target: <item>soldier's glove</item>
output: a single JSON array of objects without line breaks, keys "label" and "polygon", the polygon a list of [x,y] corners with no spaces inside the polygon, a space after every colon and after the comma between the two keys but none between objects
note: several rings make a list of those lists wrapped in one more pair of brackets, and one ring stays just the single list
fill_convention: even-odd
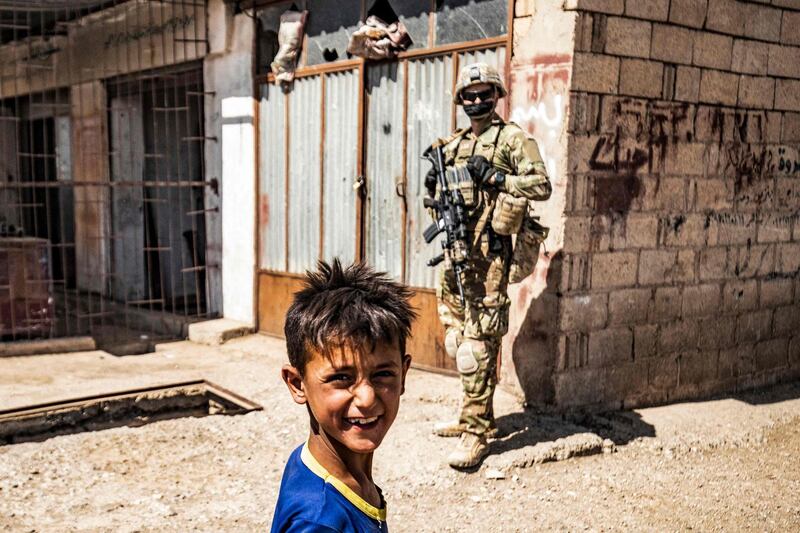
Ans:
[{"label": "soldier's glove", "polygon": [[[494,186],[499,188],[502,184],[505,176],[494,167],[491,164],[484,156],[478,155],[469,158],[467,162],[467,169],[474,180],[481,186]],[[489,180],[495,176],[495,183],[489,183]]]},{"label": "soldier's glove", "polygon": [[432,167],[425,176],[424,181],[424,185],[427,191],[428,195],[432,198],[436,197],[435,196],[437,184],[437,175],[435,167]]}]

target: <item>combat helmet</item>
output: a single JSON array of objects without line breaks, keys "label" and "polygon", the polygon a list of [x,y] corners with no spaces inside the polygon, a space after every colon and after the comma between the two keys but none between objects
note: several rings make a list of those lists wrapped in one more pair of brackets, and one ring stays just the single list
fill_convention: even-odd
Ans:
[{"label": "combat helmet", "polygon": [[507,92],[503,80],[495,68],[485,63],[473,63],[463,67],[458,78],[453,97],[453,101],[457,104],[461,104],[461,92],[465,89],[473,85],[484,83],[494,85],[497,89],[499,98],[506,96]]}]

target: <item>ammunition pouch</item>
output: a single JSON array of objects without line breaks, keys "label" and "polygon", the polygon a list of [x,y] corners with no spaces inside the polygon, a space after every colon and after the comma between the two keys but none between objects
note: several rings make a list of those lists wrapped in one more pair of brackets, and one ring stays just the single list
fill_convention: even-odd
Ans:
[{"label": "ammunition pouch", "polygon": [[528,207],[528,200],[524,198],[515,197],[507,193],[502,192],[498,194],[493,212],[491,224],[492,229],[499,235],[510,235],[518,233],[522,226]]},{"label": "ammunition pouch", "polygon": [[538,217],[534,216],[530,210],[525,210],[527,211],[517,236],[513,251],[509,274],[509,283],[519,283],[533,272],[538,258],[540,244],[548,237],[549,229],[539,223]]}]

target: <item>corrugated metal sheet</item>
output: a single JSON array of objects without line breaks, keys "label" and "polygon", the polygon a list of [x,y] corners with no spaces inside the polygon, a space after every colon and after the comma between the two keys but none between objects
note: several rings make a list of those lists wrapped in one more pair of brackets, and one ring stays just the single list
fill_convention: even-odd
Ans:
[{"label": "corrugated metal sheet", "polygon": [[321,90],[322,80],[320,76],[296,79],[289,95],[289,239],[289,272],[300,273],[315,266],[320,250],[320,188]]},{"label": "corrugated metal sheet", "polygon": [[329,74],[326,79],[325,112],[324,187],[323,210],[324,229],[323,234],[323,258],[328,261],[338,256],[345,265],[355,260],[356,251],[356,192],[353,188],[357,171],[359,118],[358,113],[359,91],[359,81],[358,70]]},{"label": "corrugated metal sheet", "polygon": [[366,229],[366,256],[369,263],[379,270],[384,271],[397,278],[402,275],[402,200],[396,193],[396,183],[402,179],[403,119],[403,69],[398,63],[388,63],[369,67],[367,74],[368,94],[366,178],[368,198]]},{"label": "corrugated metal sheet", "polygon": [[432,221],[423,205],[423,199],[426,194],[423,180],[431,165],[421,157],[422,152],[438,137],[444,137],[450,133],[452,90],[452,57],[448,55],[411,61],[408,68],[409,84],[408,107],[407,168],[408,183],[407,188],[408,204],[406,246],[406,283],[416,287],[435,287],[436,270],[426,265],[427,260],[439,253],[441,249],[437,241],[430,244],[425,243],[422,232]]},{"label": "corrugated metal sheet", "polygon": [[285,129],[285,97],[278,86],[266,84],[261,86],[261,104],[259,110],[259,153],[260,197],[259,201],[260,247],[260,255],[259,264],[260,268],[283,271],[286,263],[285,236],[286,215],[285,210],[285,142],[283,133]]},{"label": "corrugated metal sheet", "polygon": [[[505,71],[505,58],[506,50],[504,46],[499,48],[459,53],[458,57],[459,59],[459,69],[471,63],[482,62],[494,66],[503,78]],[[457,128],[465,127],[469,125],[469,121],[465,114],[459,109],[457,115]]]}]

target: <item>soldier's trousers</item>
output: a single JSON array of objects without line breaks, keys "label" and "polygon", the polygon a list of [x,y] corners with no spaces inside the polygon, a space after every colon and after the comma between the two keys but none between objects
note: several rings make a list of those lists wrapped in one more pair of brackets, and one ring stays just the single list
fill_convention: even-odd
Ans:
[{"label": "soldier's trousers", "polygon": [[506,293],[507,283],[506,262],[499,256],[484,255],[473,259],[463,278],[466,306],[461,306],[453,272],[444,268],[440,271],[437,295],[439,316],[446,329],[446,348],[449,356],[455,357],[462,384],[463,393],[460,417],[460,422],[469,432],[481,435],[494,426],[493,396],[497,380],[496,371],[502,336],[506,333],[508,326],[509,300]]}]

